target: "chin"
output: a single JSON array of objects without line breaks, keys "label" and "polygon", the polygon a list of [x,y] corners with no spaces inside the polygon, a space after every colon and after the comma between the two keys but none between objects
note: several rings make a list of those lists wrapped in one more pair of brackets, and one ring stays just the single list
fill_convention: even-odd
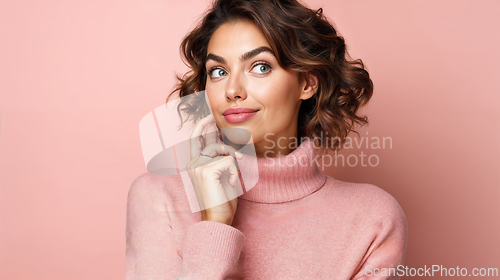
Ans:
[{"label": "chin", "polygon": [[239,128],[235,127],[237,128],[221,128],[222,136],[223,134],[224,139],[234,144],[241,145],[245,145],[253,142],[251,132],[243,128]]}]

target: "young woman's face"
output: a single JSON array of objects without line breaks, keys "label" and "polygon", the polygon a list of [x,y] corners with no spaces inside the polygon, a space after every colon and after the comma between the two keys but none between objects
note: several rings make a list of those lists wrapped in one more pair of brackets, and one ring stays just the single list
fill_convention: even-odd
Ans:
[{"label": "young woman's face", "polygon": [[[297,72],[283,69],[278,63],[265,36],[252,21],[238,21],[221,25],[213,34],[208,44],[206,67],[208,74],[206,84],[206,93],[218,128],[243,128],[251,133],[258,154],[264,150],[264,146],[272,146],[272,141],[276,141],[282,137],[289,139],[297,136],[297,121],[301,100],[309,98],[303,91],[304,84],[299,81]],[[289,142],[285,140],[282,144]]]}]

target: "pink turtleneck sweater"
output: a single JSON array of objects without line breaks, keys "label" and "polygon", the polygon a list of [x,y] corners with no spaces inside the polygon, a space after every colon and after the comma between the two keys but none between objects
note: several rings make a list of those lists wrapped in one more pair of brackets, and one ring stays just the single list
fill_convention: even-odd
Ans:
[{"label": "pink turtleneck sweater", "polygon": [[128,195],[127,216],[127,250],[126,279],[190,280],[235,279],[301,279],[399,279],[394,276],[382,276],[404,262],[407,229],[405,216],[397,201],[388,193],[374,185],[344,182],[322,174],[315,164],[285,164],[310,158],[316,155],[310,141],[305,141],[295,150],[286,156],[275,158],[258,158],[259,178],[257,185],[239,197],[237,210],[232,225],[209,221],[202,221],[201,212],[192,213],[180,175],[165,176],[146,173],[140,176],[133,182]]}]

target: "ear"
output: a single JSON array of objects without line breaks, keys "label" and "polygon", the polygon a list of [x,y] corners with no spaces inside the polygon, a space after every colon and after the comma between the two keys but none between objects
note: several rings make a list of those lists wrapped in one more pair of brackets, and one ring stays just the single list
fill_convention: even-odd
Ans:
[{"label": "ear", "polygon": [[300,97],[301,100],[305,100],[311,98],[316,92],[318,88],[319,84],[317,76],[314,75],[309,72],[307,72],[302,75],[300,86],[302,91]]}]

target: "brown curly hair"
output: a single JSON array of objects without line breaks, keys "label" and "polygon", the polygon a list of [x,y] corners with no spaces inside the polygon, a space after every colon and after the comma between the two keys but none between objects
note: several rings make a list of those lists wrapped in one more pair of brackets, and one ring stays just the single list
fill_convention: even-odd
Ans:
[{"label": "brown curly hair", "polygon": [[[185,64],[191,69],[181,77],[177,76],[179,84],[168,96],[167,101],[177,91],[180,97],[186,97],[192,93],[204,90],[207,77],[205,65],[209,40],[216,29],[224,23],[248,18],[259,27],[267,39],[281,67],[297,71],[300,78],[306,71],[316,76],[319,84],[317,92],[311,98],[302,101],[299,113],[298,130],[298,138],[308,137],[317,140],[328,134],[335,140],[325,146],[331,149],[341,150],[341,144],[351,131],[360,134],[353,129],[356,124],[363,125],[368,123],[367,116],[357,116],[358,109],[369,101],[373,92],[373,84],[361,59],[352,60],[347,52],[344,38],[340,36],[324,15],[322,8],[315,11],[294,0],[215,0],[212,7],[205,15],[197,27],[183,38],[180,48],[181,55]],[[196,121],[210,113],[208,108],[196,108],[190,105],[189,97],[182,100],[179,107]]]}]

